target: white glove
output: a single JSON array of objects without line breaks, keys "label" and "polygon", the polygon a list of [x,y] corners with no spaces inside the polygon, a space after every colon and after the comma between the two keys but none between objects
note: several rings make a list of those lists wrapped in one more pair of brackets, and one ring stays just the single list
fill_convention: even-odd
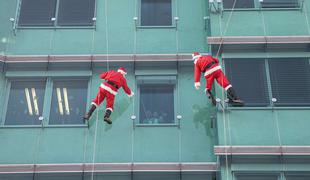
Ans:
[{"label": "white glove", "polygon": [[132,91],[130,95],[128,95],[129,98],[130,96],[130,98],[134,96],[134,93]]},{"label": "white glove", "polygon": [[194,87],[195,85],[196,90],[198,90],[199,89],[201,84],[199,83],[201,82],[195,82]]}]

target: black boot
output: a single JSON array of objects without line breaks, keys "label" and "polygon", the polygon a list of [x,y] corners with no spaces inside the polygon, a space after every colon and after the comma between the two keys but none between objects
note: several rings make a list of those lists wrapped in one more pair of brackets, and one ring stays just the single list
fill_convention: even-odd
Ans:
[{"label": "black boot", "polygon": [[107,109],[104,116],[104,121],[109,124],[112,124],[112,119],[111,121],[110,116],[112,112],[110,109]]},{"label": "black boot", "polygon": [[239,99],[234,90],[231,86],[227,91],[227,98],[229,99],[228,103],[232,104],[234,106],[244,106],[244,102],[243,101]]},{"label": "black boot", "polygon": [[90,118],[92,114],[96,108],[96,107],[93,103],[90,107],[90,108],[87,114],[85,114],[84,118],[83,116],[84,121],[88,121]]},{"label": "black boot", "polygon": [[206,93],[209,99],[211,99],[212,104],[215,106],[216,105],[216,101],[215,98],[212,93],[211,90],[207,90]]}]

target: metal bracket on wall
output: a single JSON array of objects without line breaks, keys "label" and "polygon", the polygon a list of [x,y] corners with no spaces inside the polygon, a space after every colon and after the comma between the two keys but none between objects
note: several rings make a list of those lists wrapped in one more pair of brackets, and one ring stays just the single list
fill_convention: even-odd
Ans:
[{"label": "metal bracket on wall", "polygon": [[8,19],[10,20],[12,29],[13,35],[16,36],[16,22],[15,18],[10,17],[12,18]]},{"label": "metal bracket on wall", "polygon": [[135,30],[137,30],[138,22],[138,17],[134,16],[136,17],[133,17],[135,28]]},{"label": "metal bracket on wall", "polygon": [[177,31],[178,29],[178,23],[179,17],[174,17],[175,25]]}]

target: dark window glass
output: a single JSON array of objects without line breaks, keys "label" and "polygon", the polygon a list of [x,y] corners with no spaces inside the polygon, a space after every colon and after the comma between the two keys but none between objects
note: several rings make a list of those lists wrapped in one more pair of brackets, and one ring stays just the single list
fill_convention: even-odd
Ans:
[{"label": "dark window glass", "polygon": [[172,24],[172,7],[171,0],[141,0],[141,25],[144,26],[171,26]]},{"label": "dark window glass", "polygon": [[255,174],[240,174],[236,175],[237,178],[235,179],[240,180],[278,180],[278,176],[276,175],[269,175],[265,174],[267,175]]},{"label": "dark window glass", "polygon": [[22,0],[21,3],[21,7],[20,11],[19,20],[18,22],[20,26],[52,26],[54,22],[50,19],[54,17],[55,17],[56,1],[57,0]]},{"label": "dark window glass", "polygon": [[140,104],[139,115],[140,123],[143,124],[151,124],[170,123],[174,123],[174,85],[170,84],[141,84],[139,88],[140,90]]},{"label": "dark window glass", "polygon": [[288,175],[286,176],[286,180],[309,180],[310,179],[310,175],[308,174],[303,174],[305,175],[301,174],[299,175]]},{"label": "dark window glass", "polygon": [[308,59],[296,59],[289,58],[291,59],[277,59],[269,60],[271,83],[272,89],[272,93],[273,97],[277,99],[275,105],[280,106],[310,106],[310,67]]},{"label": "dark window glass", "polygon": [[236,91],[237,95],[245,102],[245,106],[267,106],[269,103],[267,83],[266,73],[265,66],[265,61],[261,59],[225,59],[225,66],[226,74],[229,80]]},{"label": "dark window glass", "polygon": [[[223,7],[226,9],[232,9],[233,7],[236,8],[254,8],[254,0],[223,0]],[[235,5],[234,7],[234,3],[235,1]]]},{"label": "dark window glass", "polygon": [[45,81],[12,81],[9,98],[6,115],[5,125],[37,125],[42,123],[39,119],[39,116],[42,116],[44,98],[45,86]]},{"label": "dark window glass", "polygon": [[94,20],[93,22],[92,18],[94,17],[95,4],[95,0],[60,0],[59,2],[58,21],[58,25],[65,26],[75,26],[73,25],[80,26],[88,26],[93,25]]},{"label": "dark window glass", "polygon": [[261,6],[264,8],[295,8],[299,6],[298,0],[263,0],[263,2],[261,2]]},{"label": "dark window glass", "polygon": [[66,81],[62,80],[54,81],[53,85],[52,102],[49,124],[82,124],[83,122],[81,117],[85,114],[87,97],[87,90],[88,82],[85,80],[68,80]]}]

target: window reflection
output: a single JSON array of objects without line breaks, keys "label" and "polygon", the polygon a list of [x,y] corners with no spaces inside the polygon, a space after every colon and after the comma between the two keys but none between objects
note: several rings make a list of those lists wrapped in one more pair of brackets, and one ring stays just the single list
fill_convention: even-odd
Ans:
[{"label": "window reflection", "polygon": [[7,108],[5,124],[8,125],[33,125],[42,123],[37,119],[42,115],[44,98],[45,88],[45,81],[12,81],[11,86],[8,105]]},{"label": "window reflection", "polygon": [[87,84],[88,84],[87,80],[56,80],[53,84],[52,103],[50,115],[50,119],[49,124],[82,124],[83,122],[82,117],[85,112],[86,108],[87,92]]}]

